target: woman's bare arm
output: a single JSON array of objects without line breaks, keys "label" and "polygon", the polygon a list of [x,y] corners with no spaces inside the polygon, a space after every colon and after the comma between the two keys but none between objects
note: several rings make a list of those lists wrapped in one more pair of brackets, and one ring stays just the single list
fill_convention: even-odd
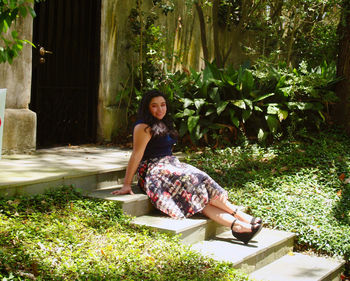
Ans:
[{"label": "woman's bare arm", "polygon": [[120,190],[116,190],[111,193],[114,194],[119,195],[124,194],[133,194],[131,187],[132,181],[134,176],[141,161],[146,147],[151,138],[150,128],[147,129],[148,125],[142,123],[135,126],[134,130],[133,141],[133,150],[129,160],[126,172],[123,186]]}]

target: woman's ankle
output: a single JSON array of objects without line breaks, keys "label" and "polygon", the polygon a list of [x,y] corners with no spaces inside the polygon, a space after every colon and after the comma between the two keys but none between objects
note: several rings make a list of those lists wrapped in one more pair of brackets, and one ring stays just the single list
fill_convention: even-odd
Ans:
[{"label": "woman's ankle", "polygon": [[251,225],[245,222],[241,221],[237,219],[235,219],[231,226],[231,230],[232,230],[239,233],[247,232],[251,232]]}]

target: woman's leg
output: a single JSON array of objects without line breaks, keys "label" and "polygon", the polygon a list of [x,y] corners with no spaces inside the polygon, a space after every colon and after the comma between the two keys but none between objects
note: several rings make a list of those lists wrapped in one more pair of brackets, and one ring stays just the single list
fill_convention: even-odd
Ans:
[{"label": "woman's leg", "polygon": [[252,231],[251,226],[250,224],[243,222],[238,219],[234,218],[234,217],[224,210],[220,208],[218,208],[210,204],[209,204],[203,209],[202,213],[214,221],[224,226],[229,227],[231,228],[233,221],[236,220],[236,221],[233,226],[232,230],[236,232],[250,232]]},{"label": "woman's leg", "polygon": [[[241,221],[248,223],[251,223],[253,217],[239,210],[238,207],[230,203],[227,199],[223,198],[216,198],[218,199],[211,200],[209,203],[209,204],[218,208],[230,214],[236,213],[234,215],[234,216]],[[259,220],[258,217],[257,220]]]}]

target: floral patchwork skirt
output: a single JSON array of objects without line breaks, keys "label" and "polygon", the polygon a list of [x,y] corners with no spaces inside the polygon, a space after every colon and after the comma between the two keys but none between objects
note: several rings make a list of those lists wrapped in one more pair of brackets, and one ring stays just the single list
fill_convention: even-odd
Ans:
[{"label": "floral patchwork skirt", "polygon": [[189,217],[203,210],[210,200],[221,198],[227,201],[227,192],[208,175],[204,172],[188,164],[180,162],[175,156],[166,156],[142,161],[139,166],[138,171],[139,184],[148,196],[155,207],[164,213],[174,218],[182,218]]}]

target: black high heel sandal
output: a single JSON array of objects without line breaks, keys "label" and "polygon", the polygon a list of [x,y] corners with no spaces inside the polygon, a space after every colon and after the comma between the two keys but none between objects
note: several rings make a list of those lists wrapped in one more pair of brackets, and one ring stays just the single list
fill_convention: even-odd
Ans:
[{"label": "black high heel sandal", "polygon": [[252,217],[252,219],[250,223],[250,224],[254,225],[255,224],[261,224],[261,226],[263,222],[261,218]]},{"label": "black high heel sandal", "polygon": [[232,235],[236,238],[241,241],[245,244],[248,244],[251,239],[261,231],[262,227],[263,226],[259,224],[251,225],[251,232],[237,232],[233,230],[233,227],[237,220],[235,218],[231,225],[231,227]]},{"label": "black high heel sandal", "polygon": [[[263,222],[261,218],[252,217],[251,221],[250,222],[251,225],[257,224],[261,224],[261,226]],[[236,208],[231,214],[234,218],[238,210],[238,208]]]}]

